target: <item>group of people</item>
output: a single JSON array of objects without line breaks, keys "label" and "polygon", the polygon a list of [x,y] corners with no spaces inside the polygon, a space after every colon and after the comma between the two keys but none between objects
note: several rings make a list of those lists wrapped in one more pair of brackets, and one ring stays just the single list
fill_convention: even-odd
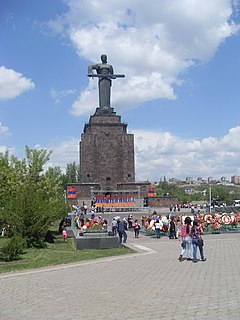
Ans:
[{"label": "group of people", "polygon": [[177,222],[175,218],[173,215],[171,217],[166,215],[160,216],[155,213],[153,213],[153,214],[146,217],[145,216],[141,216],[142,226],[147,232],[152,233],[156,233],[158,238],[160,239],[160,236],[161,230],[164,235],[168,234],[170,239],[173,239],[178,237],[178,223],[180,220],[179,218]]},{"label": "group of people", "polygon": [[86,218],[82,212],[80,215],[75,216],[73,224],[73,227],[79,229],[79,234],[82,235],[88,230],[86,229],[103,230],[107,230],[108,223],[107,220],[100,216],[91,215],[91,218]]},{"label": "group of people", "polygon": [[[190,261],[197,262],[197,251],[199,250],[201,261],[205,261],[206,259],[204,255],[203,242],[202,235],[203,231],[201,226],[196,218],[194,219],[188,216],[182,221],[181,217],[176,217],[171,214],[168,216],[149,215],[148,217],[141,217],[141,225],[137,219],[134,219],[132,215],[123,218],[117,217],[112,219],[111,227],[109,226],[112,236],[119,236],[119,243],[126,243],[128,237],[127,232],[129,229],[133,229],[135,238],[139,237],[140,228],[145,228],[148,230],[155,231],[156,238],[160,240],[161,231],[168,235],[169,239],[181,239],[181,251],[178,259],[181,262],[185,260]],[[84,212],[76,216],[74,222],[75,226],[84,232],[84,228],[88,228],[95,224],[100,224],[105,229],[107,225],[107,221],[100,216],[95,216],[94,212],[91,212],[91,219],[87,219]],[[64,227],[63,232],[64,241],[67,241],[67,237],[64,233]]]},{"label": "group of people", "polygon": [[[186,257],[187,261],[191,261],[194,263],[198,262],[197,255],[197,248],[199,248],[200,255],[201,261],[206,261],[206,259],[204,255],[204,248],[203,250],[204,243],[202,237],[203,230],[202,229],[200,225],[198,220],[196,219],[195,219],[192,224],[192,220],[190,217],[186,217],[180,231],[180,236],[182,240],[181,243],[181,250],[179,258],[179,261],[182,262]],[[192,255],[192,259],[191,256],[191,249],[193,249]]]},{"label": "group of people", "polygon": [[124,217],[123,219],[117,218],[119,219],[113,218],[112,223],[112,233],[114,236],[118,235],[119,237],[119,243],[126,243],[127,239],[127,233],[128,229],[133,229],[134,231],[135,238],[138,238],[139,236],[139,232],[141,228],[141,226],[138,220],[136,218],[134,222],[133,221],[132,216],[127,217],[129,218]]},{"label": "group of people", "polygon": [[[192,218],[188,216],[182,221],[180,217],[171,216],[167,223],[167,227],[168,235],[169,239],[177,239],[181,240],[181,250],[179,260],[181,262],[185,260],[194,262],[194,263],[198,262],[197,252],[199,249],[200,257],[201,261],[206,261],[204,254],[204,243],[202,238],[203,230],[197,218],[192,219]],[[136,239],[139,237],[139,231],[141,227],[144,227],[151,225],[151,228],[155,231],[157,239],[160,239],[160,233],[164,226],[162,217],[157,216],[153,218],[152,216],[147,218],[142,217],[142,226],[141,226],[137,219],[133,220],[132,215],[127,218],[123,218],[122,222],[124,227],[125,233],[129,229],[133,228]],[[113,234],[115,235],[119,234],[120,239],[120,243],[122,242],[122,238],[121,227],[120,228],[120,234],[118,225],[119,226],[121,222],[120,220],[116,221],[114,218],[112,222],[112,226]],[[123,242],[126,242],[127,236],[126,234]],[[128,222],[130,217],[130,223]]]}]

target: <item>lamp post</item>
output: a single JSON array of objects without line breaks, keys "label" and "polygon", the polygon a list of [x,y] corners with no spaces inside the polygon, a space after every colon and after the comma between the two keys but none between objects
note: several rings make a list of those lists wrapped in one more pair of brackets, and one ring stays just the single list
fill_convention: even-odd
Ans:
[{"label": "lamp post", "polygon": [[209,196],[210,200],[209,198],[210,202],[209,209],[209,214],[211,214],[211,186],[209,189]]}]

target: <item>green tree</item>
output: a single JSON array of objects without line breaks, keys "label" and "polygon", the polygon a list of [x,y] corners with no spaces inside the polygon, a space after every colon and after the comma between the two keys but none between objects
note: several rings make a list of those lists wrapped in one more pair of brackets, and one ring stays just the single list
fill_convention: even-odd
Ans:
[{"label": "green tree", "polygon": [[[1,200],[4,208],[1,212],[2,217],[7,224],[11,226],[15,226],[17,232],[27,239],[28,246],[34,245],[35,246],[41,245],[43,238],[51,223],[57,218],[61,218],[65,210],[64,191],[62,183],[62,175],[59,169],[50,168],[44,173],[44,167],[50,158],[51,152],[44,150],[33,150],[26,146],[26,158],[19,160],[15,157],[11,157],[11,159],[7,161],[8,154],[1,156],[0,161],[4,170],[4,174],[1,183]],[[7,196],[3,201],[3,197]]]},{"label": "green tree", "polygon": [[67,164],[66,173],[64,176],[65,185],[67,183],[75,183],[79,181],[79,165],[77,165],[74,161],[73,163],[69,163]]},{"label": "green tree", "polygon": [[177,196],[178,189],[177,186],[170,184],[166,181],[165,177],[164,176],[164,181],[160,182],[158,186],[155,188],[158,196]]}]

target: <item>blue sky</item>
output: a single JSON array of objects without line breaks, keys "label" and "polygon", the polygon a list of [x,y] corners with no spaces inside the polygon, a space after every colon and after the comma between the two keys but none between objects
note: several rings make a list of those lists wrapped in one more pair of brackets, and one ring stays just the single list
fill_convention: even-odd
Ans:
[{"label": "blue sky", "polygon": [[87,78],[87,68],[89,64],[100,62],[100,55],[105,52],[108,56],[108,62],[113,65],[115,73],[124,73],[127,77],[113,81],[112,90],[112,106],[121,117],[123,122],[128,123],[128,133],[135,133],[135,146],[136,180],[159,181],[162,177],[183,179],[189,176],[193,178],[211,176],[216,179],[240,174],[240,92],[239,88],[240,60],[240,43],[239,24],[240,2],[227,0],[170,0],[155,1],[150,7],[145,0],[64,0],[21,0],[1,0],[0,8],[0,152],[7,150],[21,158],[25,153],[25,145],[34,148],[45,148],[54,150],[49,165],[65,168],[67,163],[78,162],[78,145],[84,125],[98,105],[97,80]]}]

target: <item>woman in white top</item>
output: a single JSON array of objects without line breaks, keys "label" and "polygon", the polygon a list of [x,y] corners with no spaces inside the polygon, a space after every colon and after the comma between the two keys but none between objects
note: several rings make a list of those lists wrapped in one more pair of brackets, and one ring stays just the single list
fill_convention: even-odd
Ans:
[{"label": "woman in white top", "polygon": [[156,220],[155,224],[155,228],[157,239],[160,239],[160,233],[161,225],[159,221],[160,220]]}]

